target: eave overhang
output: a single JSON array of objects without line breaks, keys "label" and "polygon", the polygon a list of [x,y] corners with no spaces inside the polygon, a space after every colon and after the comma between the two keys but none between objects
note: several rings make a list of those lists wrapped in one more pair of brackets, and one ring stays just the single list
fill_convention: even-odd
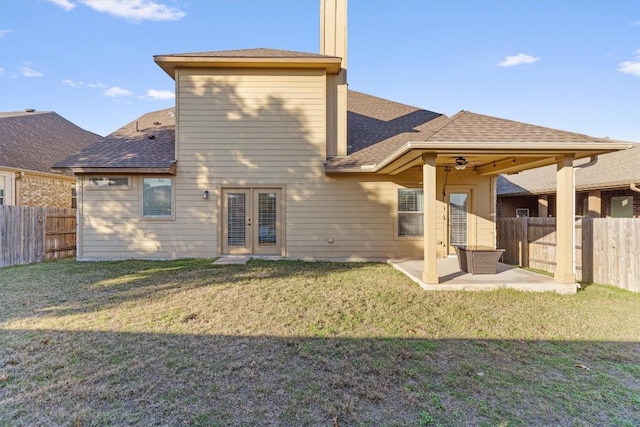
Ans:
[{"label": "eave overhang", "polygon": [[298,58],[264,57],[209,57],[189,56],[159,55],[154,57],[154,61],[171,77],[175,79],[176,68],[248,68],[281,69],[322,69],[331,74],[337,74],[341,70],[342,59],[338,57],[302,57]]},{"label": "eave overhang", "polygon": [[371,173],[395,175],[415,166],[422,166],[422,156],[426,154],[436,155],[436,166],[451,166],[457,156],[465,157],[475,172],[481,175],[495,175],[509,173],[515,173],[529,169],[552,164],[567,155],[573,155],[575,159],[595,156],[632,147],[629,143],[605,142],[587,142],[581,143],[575,142],[555,143],[501,142],[437,142],[411,141],[404,144],[378,163],[366,165],[354,168],[329,168],[324,171],[328,174],[339,173]]},{"label": "eave overhang", "polygon": [[175,175],[177,166],[175,161],[170,166],[154,167],[74,167],[54,168],[51,170],[65,171],[72,172],[77,175],[82,174],[161,174],[166,174]]}]

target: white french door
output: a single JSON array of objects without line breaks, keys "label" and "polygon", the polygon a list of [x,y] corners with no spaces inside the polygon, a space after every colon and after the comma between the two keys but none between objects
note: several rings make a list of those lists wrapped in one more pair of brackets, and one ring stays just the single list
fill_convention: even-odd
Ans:
[{"label": "white french door", "polygon": [[223,189],[223,253],[230,254],[277,255],[281,255],[282,246],[281,205],[281,189],[246,188],[242,189]]}]

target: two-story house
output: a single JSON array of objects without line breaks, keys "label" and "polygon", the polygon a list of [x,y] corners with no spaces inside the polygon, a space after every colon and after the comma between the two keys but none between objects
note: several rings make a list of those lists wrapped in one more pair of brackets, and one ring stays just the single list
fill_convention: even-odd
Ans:
[{"label": "two-story house", "polygon": [[[626,148],[624,144],[463,111],[451,117],[349,90],[346,83],[347,55],[347,0],[321,0],[320,54],[264,49],[254,49],[162,55],[155,56],[155,61],[175,82],[176,108],[146,114],[87,149],[58,163],[56,168],[76,172],[79,184],[78,258],[84,260],[151,258],[212,257],[235,254],[282,256],[286,258],[360,260],[400,258],[423,258],[425,283],[438,283],[437,258],[455,253],[455,245],[495,246],[495,182],[498,174],[555,163],[558,177],[558,205],[572,206],[574,159]],[[573,212],[569,210],[558,222],[561,235],[556,280],[562,283],[575,283],[572,266]]]}]

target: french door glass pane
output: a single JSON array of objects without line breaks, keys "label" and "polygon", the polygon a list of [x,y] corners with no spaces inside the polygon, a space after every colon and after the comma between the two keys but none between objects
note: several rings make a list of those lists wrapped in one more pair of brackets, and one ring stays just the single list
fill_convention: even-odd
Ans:
[{"label": "french door glass pane", "polygon": [[467,246],[467,207],[468,195],[464,193],[455,193],[450,195],[450,246]]},{"label": "french door glass pane", "polygon": [[276,193],[258,193],[258,246],[275,246],[276,244],[277,227],[276,200],[277,200]]},{"label": "french door glass pane", "polygon": [[246,209],[246,194],[242,193],[229,193],[227,196],[228,222],[227,226],[228,232],[228,239],[227,244],[231,247],[246,246],[246,229],[245,225]]}]

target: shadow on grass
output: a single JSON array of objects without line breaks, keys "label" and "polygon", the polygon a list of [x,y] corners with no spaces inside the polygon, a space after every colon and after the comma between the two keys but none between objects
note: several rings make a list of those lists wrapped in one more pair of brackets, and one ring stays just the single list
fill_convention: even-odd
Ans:
[{"label": "shadow on grass", "polygon": [[331,425],[334,417],[341,425],[605,425],[634,426],[640,419],[640,344],[619,342],[568,342],[485,340],[362,339],[255,336],[225,336],[32,330],[2,330],[0,340],[0,425]]}]

